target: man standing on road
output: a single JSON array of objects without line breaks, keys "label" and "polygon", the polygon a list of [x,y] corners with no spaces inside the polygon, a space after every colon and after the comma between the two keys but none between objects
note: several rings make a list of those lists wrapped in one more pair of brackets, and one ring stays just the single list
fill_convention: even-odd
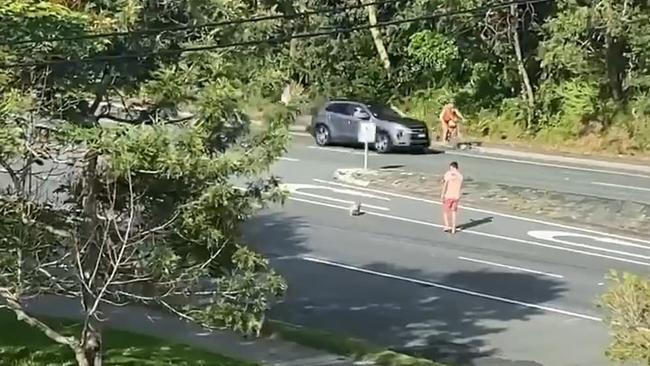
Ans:
[{"label": "man standing on road", "polygon": [[453,235],[457,229],[456,223],[457,221],[457,215],[458,205],[461,195],[461,190],[463,181],[463,177],[458,168],[458,163],[454,161],[450,164],[449,169],[444,175],[441,196],[443,207],[444,232],[450,231]]}]

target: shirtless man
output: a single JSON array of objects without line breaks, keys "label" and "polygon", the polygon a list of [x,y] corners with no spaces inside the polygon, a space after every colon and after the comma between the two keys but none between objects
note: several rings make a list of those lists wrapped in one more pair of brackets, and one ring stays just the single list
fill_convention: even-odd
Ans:
[{"label": "shirtless man", "polygon": [[441,198],[443,206],[443,211],[444,231],[450,231],[453,235],[457,230],[457,226],[456,228],[458,204],[461,196],[461,190],[463,181],[463,177],[458,168],[458,162],[452,162],[449,167],[449,169],[445,174],[443,178],[443,184],[441,194]]},{"label": "shirtless man", "polygon": [[[447,103],[443,108],[439,116],[441,124],[442,130],[442,136],[443,142],[449,143],[448,131],[454,128],[458,128],[458,124],[459,120],[464,120],[463,116],[453,103]],[[458,132],[459,137],[461,132]]]}]

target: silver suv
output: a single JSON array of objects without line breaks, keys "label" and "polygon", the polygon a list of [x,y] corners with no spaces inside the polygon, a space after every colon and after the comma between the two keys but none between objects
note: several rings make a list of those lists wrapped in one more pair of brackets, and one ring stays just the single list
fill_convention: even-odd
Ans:
[{"label": "silver suv", "polygon": [[422,150],[426,149],[430,144],[428,130],[424,122],[401,116],[391,108],[380,104],[365,103],[343,100],[335,100],[328,102],[313,114],[310,129],[317,144],[321,146],[332,144],[356,144],[359,126],[362,121],[374,122],[377,129],[376,140],[373,148],[379,153],[386,153],[400,147]]}]

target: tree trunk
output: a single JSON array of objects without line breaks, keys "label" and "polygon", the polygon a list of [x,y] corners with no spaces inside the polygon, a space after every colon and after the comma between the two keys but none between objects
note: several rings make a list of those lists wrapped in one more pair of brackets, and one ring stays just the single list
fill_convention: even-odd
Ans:
[{"label": "tree trunk", "polygon": [[608,82],[612,98],[617,101],[620,101],[624,99],[623,92],[623,77],[624,71],[625,59],[623,55],[623,48],[620,42],[611,36],[606,34],[606,54],[608,78]]},{"label": "tree trunk", "polygon": [[391,65],[389,56],[387,51],[384,45],[380,31],[376,26],[377,24],[377,8],[375,4],[366,6],[369,20],[370,27],[371,25],[370,31],[373,38],[374,43],[380,58],[387,73],[390,78],[391,71]]},{"label": "tree trunk", "polygon": [[101,333],[89,328],[82,336],[83,341],[82,341],[81,345],[75,348],[75,356],[78,366],[102,366],[103,362],[101,348]]},{"label": "tree trunk", "polygon": [[[285,87],[282,94],[281,98],[281,102],[286,105],[290,103],[293,95],[292,82],[291,77]],[[291,38],[290,43],[289,58],[292,63],[297,51],[297,44],[298,40],[295,38]]]},{"label": "tree trunk", "polygon": [[[99,184],[97,175],[98,163],[98,157],[93,151],[88,154],[88,163],[83,172],[82,207],[86,221],[81,226],[80,238],[82,242],[87,243],[85,256],[79,251],[77,255],[81,258],[80,266],[83,272],[79,274],[85,285],[81,286],[82,303],[86,316],[81,336],[81,341],[75,349],[75,355],[79,366],[102,366],[101,331],[98,323],[95,319],[94,314],[99,308],[95,304],[98,300],[90,289],[101,287],[101,279],[99,274],[102,270],[100,262],[102,253],[100,247],[102,238],[97,229],[102,225],[98,222],[97,213],[97,199]],[[77,244],[78,252],[81,247]]]},{"label": "tree trunk", "polygon": [[511,31],[513,43],[513,47],[515,52],[517,63],[518,71],[520,75],[526,98],[529,109],[527,124],[526,129],[531,128],[532,116],[535,106],[535,97],[531,82],[526,68],[522,53],[519,35],[519,18],[517,10],[517,4],[510,5],[511,25]]}]

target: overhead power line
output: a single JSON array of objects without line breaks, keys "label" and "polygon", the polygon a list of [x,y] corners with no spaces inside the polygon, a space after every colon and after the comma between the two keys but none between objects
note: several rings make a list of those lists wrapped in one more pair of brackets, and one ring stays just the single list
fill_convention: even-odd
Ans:
[{"label": "overhead power line", "polygon": [[238,19],[216,22],[210,22],[201,24],[180,26],[153,28],[129,31],[116,32],[96,33],[65,37],[46,37],[42,38],[8,42],[0,42],[0,46],[10,46],[39,43],[75,41],[82,40],[95,39],[141,35],[156,35],[165,32],[174,32],[218,27],[282,19],[292,19],[316,15],[343,12],[375,5],[385,5],[399,2],[402,0],[383,0],[373,2],[363,3],[342,7],[323,8],[290,14],[286,14],[262,16],[242,19]]},{"label": "overhead power line", "polygon": [[174,55],[190,52],[197,52],[231,48],[253,46],[263,44],[271,44],[287,42],[293,39],[304,39],[348,33],[371,29],[435,19],[470,14],[492,10],[496,10],[516,5],[533,4],[554,1],[552,0],[519,0],[456,11],[443,13],[383,22],[380,22],[374,25],[367,25],[344,28],[339,28],[332,30],[317,32],[296,33],[292,35],[273,37],[248,41],[228,43],[172,49],[142,53],[137,53],[72,59],[54,60],[24,63],[0,64],[0,68],[18,68],[59,64],[108,62],[126,59],[137,59],[155,56]]}]

